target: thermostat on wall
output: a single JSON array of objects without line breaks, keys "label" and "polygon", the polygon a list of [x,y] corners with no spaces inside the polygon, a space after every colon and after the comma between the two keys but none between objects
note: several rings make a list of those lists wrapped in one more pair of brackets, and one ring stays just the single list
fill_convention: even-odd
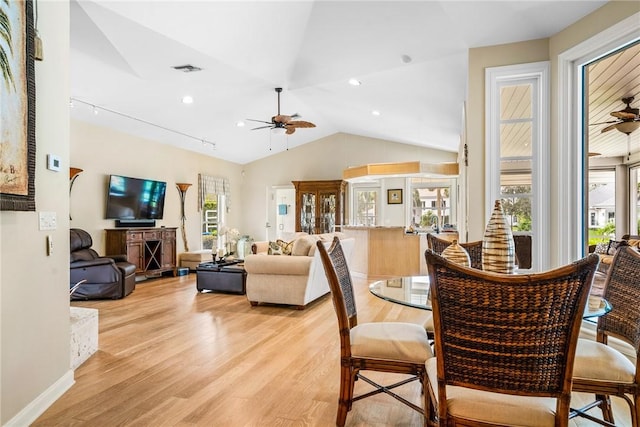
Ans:
[{"label": "thermostat on wall", "polygon": [[59,156],[51,154],[47,154],[47,167],[49,170],[56,171],[60,171],[61,165],[61,161]]}]

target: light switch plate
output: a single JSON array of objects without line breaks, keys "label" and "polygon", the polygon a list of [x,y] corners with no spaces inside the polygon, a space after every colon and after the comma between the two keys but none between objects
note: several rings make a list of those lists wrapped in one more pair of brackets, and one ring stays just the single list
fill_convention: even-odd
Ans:
[{"label": "light switch plate", "polygon": [[56,212],[39,212],[39,230],[55,230],[57,227],[57,221]]}]

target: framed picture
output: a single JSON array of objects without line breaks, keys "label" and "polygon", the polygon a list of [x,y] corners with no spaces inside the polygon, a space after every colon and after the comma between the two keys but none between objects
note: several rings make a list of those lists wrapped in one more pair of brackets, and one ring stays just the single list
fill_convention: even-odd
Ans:
[{"label": "framed picture", "polygon": [[3,23],[3,31],[0,31],[0,65],[3,80],[0,84],[0,106],[2,113],[0,117],[0,129],[3,129],[0,142],[0,210],[25,211],[35,211],[35,158],[36,154],[35,131],[35,89],[33,3],[29,0],[23,1],[0,2],[0,19]]},{"label": "framed picture", "polygon": [[402,189],[390,189],[388,190],[387,191],[387,200],[388,204],[403,204]]},{"label": "framed picture", "polygon": [[393,278],[395,279],[391,279],[387,280],[387,287],[392,288],[402,288],[402,279],[400,278]]}]

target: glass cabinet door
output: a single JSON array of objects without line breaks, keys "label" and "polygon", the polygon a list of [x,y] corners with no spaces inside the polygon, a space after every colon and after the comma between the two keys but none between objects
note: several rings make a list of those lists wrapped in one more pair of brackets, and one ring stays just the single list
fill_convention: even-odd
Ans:
[{"label": "glass cabinet door", "polygon": [[319,228],[318,233],[327,233],[335,231],[336,209],[336,193],[321,193],[319,195]]},{"label": "glass cabinet door", "polygon": [[315,234],[316,220],[316,193],[304,192],[301,196],[302,203],[300,209],[300,230],[311,234]]}]

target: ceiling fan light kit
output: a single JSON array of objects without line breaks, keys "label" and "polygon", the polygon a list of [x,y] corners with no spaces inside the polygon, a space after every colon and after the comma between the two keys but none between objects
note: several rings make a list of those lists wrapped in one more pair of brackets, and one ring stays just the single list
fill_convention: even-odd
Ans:
[{"label": "ceiling fan light kit", "polygon": [[611,130],[616,129],[622,133],[629,135],[640,127],[640,109],[631,107],[630,104],[634,101],[634,96],[629,96],[631,97],[622,98],[621,101],[627,105],[623,110],[611,112],[610,115],[617,118],[617,121],[611,121],[600,123],[595,123],[592,125],[610,124],[610,125],[602,129],[601,134]]},{"label": "ceiling fan light kit", "polygon": [[617,130],[628,135],[636,130],[640,127],[640,121],[633,121],[629,122],[622,122],[615,125]]}]

